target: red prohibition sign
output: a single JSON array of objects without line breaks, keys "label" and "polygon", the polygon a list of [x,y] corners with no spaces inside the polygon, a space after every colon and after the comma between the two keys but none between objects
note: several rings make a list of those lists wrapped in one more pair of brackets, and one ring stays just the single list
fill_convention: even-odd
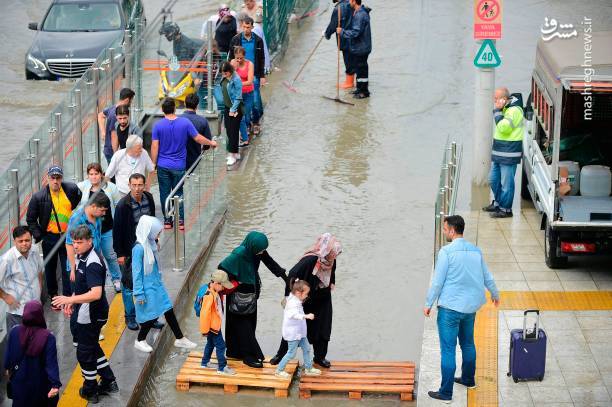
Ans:
[{"label": "red prohibition sign", "polygon": [[499,5],[497,0],[481,0],[478,4],[477,9],[477,13],[480,18],[485,21],[490,21],[494,20],[497,16],[499,12]]}]

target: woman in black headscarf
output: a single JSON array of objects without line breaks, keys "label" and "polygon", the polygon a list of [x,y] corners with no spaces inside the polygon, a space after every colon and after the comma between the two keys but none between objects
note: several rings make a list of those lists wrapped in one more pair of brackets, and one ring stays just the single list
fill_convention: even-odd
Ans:
[{"label": "woman in black headscarf", "polygon": [[227,297],[227,302],[225,337],[227,349],[226,353],[227,357],[241,359],[248,366],[262,369],[264,356],[255,336],[257,320],[257,302],[261,289],[261,281],[258,271],[260,260],[275,276],[283,278],[286,283],[287,279],[285,269],[278,265],[267,252],[268,238],[262,233],[254,231],[248,233],[241,245],[236,248],[219,264],[218,268],[228,273],[229,279],[238,283],[236,290]]},{"label": "woman in black headscarf", "polygon": [[[315,315],[314,320],[307,320],[307,334],[308,340],[313,346],[315,363],[324,368],[329,368],[332,364],[326,359],[328,348],[328,343],[331,337],[333,308],[331,295],[335,285],[336,258],[342,251],[341,243],[330,233],[323,233],[317,240],[314,246],[310,248],[290,271],[288,276],[291,282],[297,279],[305,281],[309,284],[310,288],[309,296],[303,304],[305,314],[311,313]],[[287,342],[283,339],[277,353],[269,362],[273,365],[278,364],[289,348]],[[289,296],[289,290],[287,286],[285,296]]]},{"label": "woman in black headscarf", "polygon": [[25,304],[22,324],[13,328],[9,334],[4,361],[4,369],[8,372],[13,402],[13,406],[29,407],[34,406],[56,406],[59,399],[59,390],[61,386],[57,356],[56,341],[54,336],[46,327],[42,304],[38,301],[31,301]]}]

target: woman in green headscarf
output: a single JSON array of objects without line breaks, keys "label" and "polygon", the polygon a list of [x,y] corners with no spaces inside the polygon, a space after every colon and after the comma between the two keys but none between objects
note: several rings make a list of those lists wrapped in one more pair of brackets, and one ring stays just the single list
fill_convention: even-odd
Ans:
[{"label": "woman in green headscarf", "polygon": [[286,270],[273,260],[267,251],[268,241],[266,235],[260,232],[252,231],[247,234],[241,245],[236,248],[219,264],[218,268],[228,273],[230,280],[238,282],[237,290],[228,296],[227,303],[225,337],[226,335],[227,357],[242,359],[245,364],[251,367],[262,368],[264,356],[258,343],[255,335],[257,320],[257,307],[256,303],[261,289],[261,281],[258,271],[259,265],[262,261],[272,273],[287,282]]}]

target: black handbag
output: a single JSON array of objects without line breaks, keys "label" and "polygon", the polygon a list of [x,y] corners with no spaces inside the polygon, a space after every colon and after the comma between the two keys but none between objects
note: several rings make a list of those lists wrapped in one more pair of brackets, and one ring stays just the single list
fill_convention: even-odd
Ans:
[{"label": "black handbag", "polygon": [[229,312],[240,315],[248,315],[252,314],[256,311],[256,307],[257,301],[256,293],[250,293],[232,292],[228,297],[227,306]]}]

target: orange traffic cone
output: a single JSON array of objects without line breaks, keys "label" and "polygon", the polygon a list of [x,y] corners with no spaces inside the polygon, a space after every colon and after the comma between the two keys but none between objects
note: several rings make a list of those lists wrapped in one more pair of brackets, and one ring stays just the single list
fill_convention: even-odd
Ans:
[{"label": "orange traffic cone", "polygon": [[355,75],[354,74],[348,75],[347,73],[346,77],[345,82],[339,85],[340,88],[343,89],[349,89],[354,87],[354,79]]}]

